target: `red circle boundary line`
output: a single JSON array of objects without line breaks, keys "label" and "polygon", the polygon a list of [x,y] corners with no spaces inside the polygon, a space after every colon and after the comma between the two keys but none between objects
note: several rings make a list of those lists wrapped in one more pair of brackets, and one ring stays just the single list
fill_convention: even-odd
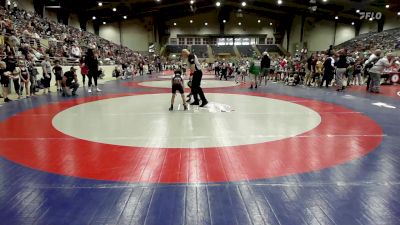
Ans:
[{"label": "red circle boundary line", "polygon": [[[273,94],[255,93],[244,93],[247,95],[278,99],[291,102],[305,106],[319,113],[321,117],[321,124],[314,129],[295,137],[275,141],[256,144],[227,147],[203,148],[194,149],[184,148],[169,149],[165,148],[151,148],[131,147],[97,143],[71,137],[60,132],[52,126],[52,119],[57,113],[79,104],[105,99],[135,95],[152,94],[158,94],[153,92],[142,92],[133,94],[117,94],[105,96],[83,98],[51,104],[28,110],[7,119],[0,124],[0,155],[11,161],[34,169],[62,175],[91,179],[128,182],[159,183],[194,183],[247,181],[315,171],[330,167],[362,157],[375,149],[381,142],[383,138],[383,132],[380,126],[367,116],[338,105],[314,100]],[[222,93],[226,94],[245,94],[243,93]]]}]

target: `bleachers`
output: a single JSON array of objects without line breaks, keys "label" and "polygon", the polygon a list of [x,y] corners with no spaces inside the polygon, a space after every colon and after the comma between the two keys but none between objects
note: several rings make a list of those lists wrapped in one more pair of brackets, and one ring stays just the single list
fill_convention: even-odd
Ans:
[{"label": "bleachers", "polygon": [[29,57],[36,61],[42,60],[45,54],[49,55],[51,60],[57,58],[62,62],[66,62],[70,61],[76,64],[77,58],[72,56],[72,46],[76,46],[81,49],[80,54],[78,57],[85,53],[88,48],[97,48],[98,58],[103,61],[107,60],[116,62],[129,61],[131,62],[143,56],[126,47],[111,42],[96,35],[71,26],[67,26],[41,17],[37,14],[33,12],[29,12],[15,7],[11,10],[7,10],[0,6],[0,13],[2,16],[0,23],[2,25],[0,46],[6,43],[11,44],[18,50],[15,54],[23,55],[26,59]]},{"label": "bleachers", "polygon": [[360,35],[350,40],[335,46],[335,50],[336,49],[346,48],[351,51],[364,51],[369,50],[375,48],[386,50],[393,50],[400,47],[399,43],[400,43],[399,39],[400,35],[400,27],[395,29],[387,30],[380,32],[372,32],[365,34]]},{"label": "bleachers", "polygon": [[[241,57],[246,57],[244,58],[252,57],[256,54],[255,50],[252,45],[235,45],[237,46],[229,45],[210,45],[212,52],[213,56],[224,55],[236,56],[234,47],[236,47]],[[196,54],[200,58],[212,58],[212,55],[209,55],[208,50],[208,45],[193,45],[189,46],[185,45],[166,45],[165,48],[164,55],[178,54],[185,48]],[[260,53],[262,53],[265,51],[282,55],[283,53],[281,49],[276,45],[258,45],[256,46]]]},{"label": "bleachers", "polygon": [[166,49],[167,54],[178,53],[182,53],[180,52],[184,49],[186,49],[189,47],[186,45],[168,45],[167,44]]},{"label": "bleachers", "polygon": [[211,45],[212,50],[214,55],[216,56],[222,54],[229,54],[233,56],[235,55],[235,53],[232,45]]},{"label": "bleachers", "polygon": [[192,53],[196,54],[198,56],[196,57],[203,58],[207,58],[209,57],[207,51],[207,45],[192,45],[191,48]]},{"label": "bleachers", "polygon": [[258,50],[259,50],[261,54],[266,51],[270,53],[277,53],[281,55],[283,54],[283,53],[280,48],[276,45],[258,45],[256,46]]},{"label": "bleachers", "polygon": [[250,45],[238,45],[236,46],[242,58],[243,57],[251,57],[256,54],[252,46]]}]

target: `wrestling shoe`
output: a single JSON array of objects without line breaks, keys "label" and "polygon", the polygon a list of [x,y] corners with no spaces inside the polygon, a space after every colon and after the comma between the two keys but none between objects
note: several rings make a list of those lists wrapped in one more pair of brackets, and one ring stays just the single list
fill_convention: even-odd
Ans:
[{"label": "wrestling shoe", "polygon": [[205,102],[201,102],[203,103],[199,106],[202,107],[203,107],[207,105],[208,103],[208,101],[203,101]]}]

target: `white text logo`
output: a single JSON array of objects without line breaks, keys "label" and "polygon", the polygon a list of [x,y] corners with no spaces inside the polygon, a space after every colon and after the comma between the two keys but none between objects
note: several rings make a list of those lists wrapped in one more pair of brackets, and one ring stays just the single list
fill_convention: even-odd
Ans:
[{"label": "white text logo", "polygon": [[360,19],[365,19],[376,20],[374,19],[378,20],[382,18],[382,13],[380,12],[362,12],[358,13],[360,14]]}]

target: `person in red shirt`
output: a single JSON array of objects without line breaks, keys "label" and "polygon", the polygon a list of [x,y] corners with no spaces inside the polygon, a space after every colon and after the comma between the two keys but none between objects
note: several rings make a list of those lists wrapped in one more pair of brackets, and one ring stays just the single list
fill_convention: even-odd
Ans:
[{"label": "person in red shirt", "polygon": [[286,69],[287,61],[284,57],[281,57],[279,61],[279,75],[278,79],[280,80],[284,80],[286,76],[286,71],[287,73]]},{"label": "person in red shirt", "polygon": [[89,71],[88,68],[85,63],[85,57],[83,56],[80,61],[80,65],[79,66],[81,71],[82,79],[83,86],[85,86],[85,84],[86,76],[87,76]]},{"label": "person in red shirt", "polygon": [[285,58],[282,57],[279,63],[282,70],[284,70],[286,66],[287,62]]}]

